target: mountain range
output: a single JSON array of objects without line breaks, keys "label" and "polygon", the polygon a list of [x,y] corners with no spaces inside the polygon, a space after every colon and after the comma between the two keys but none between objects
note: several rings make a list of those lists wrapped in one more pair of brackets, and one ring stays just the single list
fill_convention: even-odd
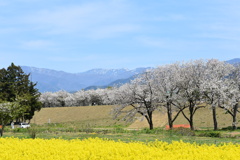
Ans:
[{"label": "mountain range", "polygon": [[235,65],[236,64],[240,64],[240,58],[236,58],[226,61],[227,63]]},{"label": "mountain range", "polygon": [[83,89],[90,89],[103,88],[116,85],[120,83],[125,83],[129,81],[136,75],[142,73],[148,69],[150,69],[150,67],[142,68],[137,68],[132,70],[124,69],[93,69],[85,72],[75,73],[70,73],[48,69],[40,68],[25,66],[21,66],[22,70],[23,68],[24,73],[30,73],[30,80],[34,82],[38,82],[36,88],[38,88],[40,92],[55,92],[60,90],[64,90],[70,92],[74,92]]},{"label": "mountain range", "polygon": [[[126,69],[93,69],[85,72],[75,73],[70,73],[48,69],[40,68],[25,66],[20,66],[26,74],[30,73],[30,80],[37,83],[36,89],[37,87],[40,92],[55,92],[60,90],[64,90],[70,92],[74,92],[83,89],[87,90],[88,89],[105,88],[109,86],[115,86],[121,84],[127,83],[137,75],[142,73],[151,67],[141,68],[137,68],[132,70]],[[225,62],[232,64],[240,63],[240,58],[234,58]]]}]

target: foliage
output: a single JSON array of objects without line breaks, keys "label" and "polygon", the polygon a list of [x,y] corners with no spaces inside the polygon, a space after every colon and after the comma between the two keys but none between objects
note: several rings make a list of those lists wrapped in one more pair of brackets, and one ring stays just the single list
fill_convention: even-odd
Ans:
[{"label": "foliage", "polygon": [[155,128],[151,130],[149,128],[145,128],[143,129],[138,131],[139,133],[152,134],[159,134],[164,132],[165,131],[161,128]]},{"label": "foliage", "polygon": [[5,125],[16,119],[21,121],[30,120],[33,116],[35,111],[41,109],[41,104],[38,100],[40,94],[36,88],[35,89],[35,84],[29,80],[29,74],[24,74],[20,66],[16,66],[12,63],[7,69],[4,69],[4,68],[0,70],[0,102],[1,126],[2,124],[1,134],[2,136],[3,130]]},{"label": "foliage", "polygon": [[41,104],[38,99],[40,95],[40,94],[36,88],[35,89],[36,83],[34,83],[29,80],[30,74],[25,74],[21,68],[20,66],[17,66],[12,63],[7,69],[4,69],[4,68],[0,70],[0,102],[18,102],[18,106],[19,105],[26,110],[24,114],[22,113],[17,117],[16,118],[24,120],[30,120],[33,116],[35,111],[39,111],[41,108]]},{"label": "foliage", "polygon": [[221,132],[217,131],[201,131],[198,135],[198,136],[209,137],[221,137]]},{"label": "foliage", "polygon": [[0,131],[1,136],[3,135],[3,131],[6,124],[10,122],[14,119],[20,114],[21,114],[26,110],[23,110],[23,109],[18,106],[20,106],[19,103],[13,102],[3,102],[1,103],[0,104],[0,117],[1,129],[1,133]]},{"label": "foliage", "polygon": [[195,132],[192,130],[188,128],[178,127],[180,128],[174,128],[168,132],[172,133],[170,134],[175,134],[183,136],[195,136]]}]

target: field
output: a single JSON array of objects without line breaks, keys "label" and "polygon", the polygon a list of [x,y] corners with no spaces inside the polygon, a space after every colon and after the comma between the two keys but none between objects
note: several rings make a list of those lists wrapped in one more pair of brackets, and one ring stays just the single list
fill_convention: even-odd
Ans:
[{"label": "field", "polygon": [[45,140],[41,139],[30,140],[24,139],[18,139],[11,138],[7,139],[0,139],[1,146],[1,159],[39,159],[43,160],[46,159],[56,159],[60,160],[71,159],[120,159],[131,159],[133,160],[144,159],[207,159],[205,160],[214,159],[218,160],[220,159],[229,159],[233,160],[239,158],[240,154],[239,150],[240,146],[236,144],[227,144],[219,146],[213,145],[202,145],[179,142],[165,143],[167,142],[156,141],[147,143],[135,142],[126,143],[121,141],[115,141],[99,139],[99,138],[80,140],[77,139],[69,141],[58,139]]},{"label": "field", "polygon": [[116,123],[114,122],[116,121],[111,119],[110,113],[112,108],[112,106],[84,106],[82,107],[61,107],[47,108],[43,108],[39,111],[41,112],[36,112],[31,122],[37,124],[54,123],[74,122],[89,123],[95,122],[93,123],[100,125]]},{"label": "field", "polygon": [[[132,129],[138,129],[147,128],[148,125],[145,119],[139,116],[133,123],[127,124],[119,119],[115,120],[112,119],[111,111],[113,106],[86,106],[82,107],[65,107],[47,108],[43,108],[40,112],[36,112],[31,122],[36,124],[55,123],[60,123],[73,122],[78,123],[81,125],[89,125],[99,127],[110,127],[116,125],[127,125],[127,128]],[[195,113],[194,123],[197,129],[212,129],[213,125],[212,120],[211,109],[207,108],[200,109]],[[222,109],[217,110],[217,115],[219,128],[223,128],[231,126],[232,120],[230,115],[225,113]],[[165,111],[160,112],[156,111],[153,116],[154,123],[154,127],[165,127],[167,124],[167,116]],[[187,120],[180,114],[175,123],[173,124],[188,124]],[[240,119],[240,114],[237,118]]]},{"label": "field", "polygon": [[[240,130],[233,131],[224,129],[213,131],[211,125],[211,114],[210,110],[206,108],[199,111],[195,118],[195,124],[198,130],[194,131],[184,128],[180,128],[172,130],[165,130],[165,126],[167,122],[166,114],[159,112],[154,113],[154,119],[155,129],[149,131],[146,121],[139,117],[132,123],[126,123],[120,120],[113,120],[111,114],[112,106],[89,106],[85,107],[73,107],[51,108],[43,108],[40,112],[36,112],[31,124],[31,128],[27,129],[19,128],[12,129],[7,125],[3,138],[0,138],[1,150],[0,155],[2,159],[94,159],[171,159],[239,159],[240,153]],[[231,123],[231,117],[220,110],[218,111],[219,125],[221,128],[229,126],[227,122]],[[181,115],[175,124],[188,124]]]},{"label": "field", "polygon": [[[39,112],[36,113],[31,122],[31,128],[26,130],[27,129],[16,128],[12,130],[9,125],[5,130],[4,136],[6,137],[35,138],[45,138],[49,139],[53,138],[74,139],[80,139],[100,137],[115,140],[121,139],[122,140],[128,142],[132,140],[137,141],[154,141],[156,138],[167,142],[183,140],[187,142],[208,143],[239,142],[240,133],[239,130],[234,131],[223,129],[216,131],[212,131],[211,113],[209,109],[205,108],[197,112],[195,119],[195,124],[197,131],[192,131],[188,129],[178,129],[171,131],[164,130],[167,123],[167,116],[162,112],[158,112],[154,113],[154,122],[155,130],[149,130],[147,122],[139,116],[133,123],[127,123],[118,119],[113,121],[111,113],[112,106],[88,106],[86,107],[71,107],[49,108],[44,108]],[[220,128],[225,128],[231,125],[231,117],[223,112],[222,110],[219,110],[218,119]],[[175,124],[187,124],[187,121],[180,115]]]},{"label": "field", "polygon": [[112,160],[129,159],[134,160],[145,159],[143,160],[152,159],[164,159],[168,160],[177,159],[204,159],[208,160],[210,159],[215,160],[224,159],[235,160],[239,159],[240,154],[239,149],[240,149],[240,145],[236,144],[226,144],[217,146],[213,144],[209,145],[203,144],[203,145],[187,143],[181,141],[177,142],[168,143],[160,141],[149,142],[145,143],[139,142],[131,142],[127,143],[120,141],[105,140],[97,138],[91,138],[82,140],[76,139],[69,141],[61,139],[53,139],[49,140],[43,139],[32,139],[0,138],[0,143],[5,145],[0,145],[1,153],[1,159],[22,159],[49,160],[82,159],[107,159]]}]

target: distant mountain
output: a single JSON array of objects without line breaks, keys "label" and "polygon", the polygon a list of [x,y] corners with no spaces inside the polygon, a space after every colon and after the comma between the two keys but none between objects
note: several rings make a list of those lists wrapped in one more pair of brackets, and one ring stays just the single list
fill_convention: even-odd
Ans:
[{"label": "distant mountain", "polygon": [[109,87],[118,87],[126,83],[128,83],[135,78],[138,74],[137,74],[135,75],[134,75],[128,78],[124,79],[119,79],[108,84],[109,85],[101,86],[90,86],[84,89],[84,90],[99,89],[103,89]]},{"label": "distant mountain", "polygon": [[48,69],[31,67],[25,66],[21,66],[21,67],[25,73],[31,73],[31,81],[36,82],[37,82],[37,88],[38,88],[40,92],[46,92],[48,91],[53,92],[61,90],[65,90],[71,92],[80,90],[85,88],[89,86],[109,86],[111,83],[120,79],[127,79],[137,74],[143,73],[146,70],[150,68],[139,68],[131,70],[125,69],[93,69],[85,72],[77,73],[70,73]]},{"label": "distant mountain", "polygon": [[[118,86],[126,83],[131,81],[137,75],[142,73],[151,67],[141,68],[137,68],[132,70],[124,69],[93,69],[85,72],[77,73],[70,73],[48,69],[31,67],[25,66],[21,66],[21,67],[25,73],[31,73],[31,81],[37,82],[37,87],[40,92],[55,92],[61,90],[65,90],[71,92],[77,91],[83,89],[90,89],[105,88],[111,86]],[[226,62],[231,64],[235,64],[240,63],[240,58],[237,58],[226,61]]]},{"label": "distant mountain", "polygon": [[233,59],[226,61],[227,63],[232,64],[239,64],[240,62],[240,58],[237,58]]},{"label": "distant mountain", "polygon": [[[135,78],[137,74],[135,75],[134,75],[128,78],[124,79],[119,79],[110,83],[110,84],[103,86],[90,86],[86,88],[85,89],[85,90],[94,89],[102,88],[106,88],[110,86],[119,86],[123,84],[128,83]],[[233,59],[226,61],[227,63],[232,64],[240,64],[240,58],[236,58],[234,59]]]}]

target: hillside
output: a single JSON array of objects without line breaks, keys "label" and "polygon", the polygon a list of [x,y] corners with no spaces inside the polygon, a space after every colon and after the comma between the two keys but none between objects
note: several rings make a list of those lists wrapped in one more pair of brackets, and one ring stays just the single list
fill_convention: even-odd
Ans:
[{"label": "hillside", "polygon": [[[94,126],[103,126],[101,127],[112,126],[118,124],[126,124],[123,121],[113,120],[110,114],[112,106],[88,106],[86,107],[65,107],[47,108],[43,108],[40,112],[36,112],[35,115],[31,121],[33,123],[40,124],[49,123],[60,123],[71,122]],[[209,108],[205,108],[197,111],[195,116],[194,121],[196,128],[212,128],[213,125],[212,120],[211,110]],[[217,110],[218,115],[217,115],[219,126],[219,128],[228,127],[226,126],[231,126],[231,122],[232,120],[230,115],[225,113],[221,108]],[[159,112],[155,112],[153,116],[154,124],[155,127],[165,127],[167,124],[167,114]],[[132,124],[130,124],[129,128],[142,128],[149,127],[145,119],[139,116]],[[188,123],[181,114],[174,124],[188,124]],[[238,118],[240,121],[240,114],[238,114]]]},{"label": "hillside", "polygon": [[35,113],[35,114],[31,122],[36,124],[53,123],[60,123],[71,122],[80,123],[86,125],[101,126],[105,126],[125,123],[123,122],[119,122],[115,120],[113,120],[111,114],[110,114],[112,107],[113,106],[85,106],[83,107],[61,107],[45,108],[41,109],[41,111]]},{"label": "hillside", "polygon": [[[194,125],[196,129],[201,128],[213,128],[213,123],[211,110],[208,108],[202,108],[204,109],[199,109],[196,113],[194,117]],[[217,109],[218,127],[220,128],[224,128],[232,125],[232,117],[228,114],[226,114],[224,110],[220,109]],[[166,111],[165,114],[158,112],[153,113],[154,127],[164,127],[168,124]],[[148,124],[146,120],[142,118],[140,119],[141,118],[137,119],[135,119],[137,120],[128,127],[131,128],[141,128],[148,127]],[[181,113],[174,123],[175,125],[180,124],[188,124],[188,121],[184,118],[182,114]],[[238,118],[240,121],[240,114],[238,114]]]}]

